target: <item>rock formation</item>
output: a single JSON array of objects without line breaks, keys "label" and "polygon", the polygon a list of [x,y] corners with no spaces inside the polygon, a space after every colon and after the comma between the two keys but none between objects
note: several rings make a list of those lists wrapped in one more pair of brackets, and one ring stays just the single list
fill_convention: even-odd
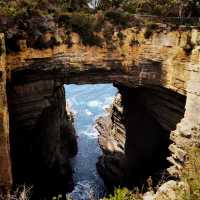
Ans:
[{"label": "rock formation", "polygon": [[121,94],[119,93],[118,93],[114,100],[113,104],[111,108],[110,115],[97,119],[96,129],[97,129],[100,135],[99,136],[99,144],[103,152],[103,154],[99,159],[98,163],[97,164],[97,168],[100,174],[104,179],[108,186],[112,186],[113,183],[117,184],[115,185],[121,184],[125,181],[124,180],[126,169],[125,143],[126,139],[126,132],[124,122],[124,108],[122,104]]},{"label": "rock formation", "polygon": [[8,193],[12,184],[11,164],[10,155],[10,151],[9,132],[9,117],[7,104],[6,85],[6,80],[5,59],[5,50],[4,35],[0,33],[0,97],[1,95],[0,102],[0,192]]},{"label": "rock formation", "polygon": [[[164,170],[169,166],[166,159],[169,154],[168,148],[170,141],[169,142],[170,131],[175,130],[176,126],[184,116],[185,100],[185,96],[176,93],[164,88],[157,87],[147,88],[143,87],[139,88],[129,88],[122,85],[118,86],[119,92],[113,104],[112,113],[109,120],[108,119],[99,119],[97,128],[100,132],[99,143],[103,150],[104,154],[100,159],[97,165],[100,172],[108,183],[110,186],[112,183],[119,184],[123,184],[127,185],[140,184],[143,186],[149,176],[155,176],[159,177]],[[105,129],[100,127],[106,127],[108,120],[110,125]]]},{"label": "rock formation", "polygon": [[[170,136],[174,143],[169,148],[173,153],[169,159],[173,166],[169,171],[177,175],[186,157],[185,147],[193,144],[198,145],[200,119],[198,114],[199,106],[199,52],[200,32],[198,28],[174,27],[163,25],[156,26],[154,30],[149,31],[147,27],[134,27],[120,31],[124,38],[119,37],[119,31],[114,33],[109,44],[104,41],[101,47],[93,46],[86,46],[82,44],[77,34],[71,33],[71,40],[72,44],[69,48],[66,43],[66,36],[64,28],[58,28],[49,22],[42,24],[53,25],[37,39],[27,34],[23,37],[12,37],[6,40],[6,46],[9,51],[5,57],[1,47],[0,118],[0,157],[2,161],[0,165],[0,186],[11,186],[13,176],[15,182],[22,182],[27,178],[34,182],[38,182],[38,177],[48,181],[53,188],[57,180],[70,179],[71,171],[69,164],[69,158],[77,152],[72,123],[65,110],[65,98],[62,85],[72,83],[82,84],[87,83],[100,83],[111,82],[117,84],[121,97],[116,98],[110,119],[101,119],[98,124],[101,135],[99,140],[105,154],[100,160],[99,168],[102,174],[109,177],[107,181],[122,181],[120,176],[113,177],[126,168],[125,180],[129,176],[129,180],[140,170],[146,170],[146,165],[150,163],[153,169],[155,164],[150,161],[155,160],[153,155],[164,162],[167,152],[161,156],[159,151],[163,150],[160,141],[167,146],[166,140],[169,136],[171,130],[175,130]],[[13,174],[11,172],[11,167],[9,155],[10,148],[9,135],[11,139],[11,151],[13,167]],[[182,120],[184,109],[185,96],[187,96],[185,116]],[[16,44],[18,48],[9,48],[11,44]],[[108,125],[104,127],[104,120],[109,121]],[[5,43],[1,35],[1,44]],[[181,121],[176,129],[176,124]],[[23,176],[18,176],[20,171]],[[10,124],[8,118],[8,113],[10,118]]]},{"label": "rock formation", "polygon": [[73,189],[72,172],[69,159],[77,153],[77,146],[74,127],[70,117],[65,110],[66,108],[64,87],[57,84],[53,81],[38,81],[23,85],[13,86],[8,87],[9,100],[10,120],[11,153],[13,170],[14,183],[21,184],[25,183],[33,184],[40,188],[40,190],[55,192],[68,190]]}]

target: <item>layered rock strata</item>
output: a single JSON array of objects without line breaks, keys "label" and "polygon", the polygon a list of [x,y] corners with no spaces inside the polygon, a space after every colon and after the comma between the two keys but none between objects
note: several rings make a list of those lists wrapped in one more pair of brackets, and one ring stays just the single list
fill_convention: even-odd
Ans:
[{"label": "layered rock strata", "polygon": [[4,35],[0,34],[0,194],[2,193],[1,192],[6,193],[11,189],[12,181],[11,165],[10,154],[9,130],[9,116],[7,104],[6,83],[7,76],[6,69],[5,64],[6,66],[5,59],[5,52]]},{"label": "layered rock strata", "polygon": [[[185,68],[190,62],[190,58],[192,50],[199,42],[199,32],[198,28],[189,29],[181,27],[174,30],[169,26],[157,26],[153,32],[151,29],[151,34],[148,38],[145,33],[149,31],[147,27],[140,28],[135,27],[120,31],[120,34],[123,34],[123,39],[120,39],[119,32],[115,32],[111,37],[112,47],[106,43],[104,38],[102,47],[94,46],[84,46],[81,42],[80,37],[72,32],[71,37],[72,47],[67,47],[65,31],[59,28],[56,33],[56,37],[60,44],[49,48],[45,48],[45,43],[41,42],[44,48],[42,49],[31,48],[27,45],[28,41],[19,39],[16,42],[23,45],[18,52],[7,54],[7,67],[11,69],[13,78],[15,81],[19,76],[28,78],[18,79],[22,81],[48,79],[55,79],[63,83],[84,83],[114,82],[116,81],[132,87],[143,85],[161,85],[182,94],[186,95],[186,83],[189,77],[189,73]],[[44,40],[47,44],[51,39],[53,35],[49,33],[43,35]],[[31,76],[36,73],[38,76]]]},{"label": "layered rock strata", "polygon": [[199,137],[200,139],[200,105],[199,107],[200,99],[200,69],[199,65],[200,57],[200,48],[198,47],[193,50],[190,63],[186,68],[186,69],[190,74],[190,78],[188,82],[187,83],[187,95],[186,110],[184,116],[184,117],[178,125],[176,130],[172,132],[170,137],[174,144],[170,145],[170,149],[172,153],[171,157],[168,158],[171,163],[173,163],[173,166],[169,168],[169,172],[174,175],[176,176],[180,176],[182,167],[185,162],[186,161],[188,156],[187,153],[188,149],[192,147],[196,147],[199,148],[200,146]]},{"label": "layered rock strata", "polygon": [[42,81],[32,82],[28,84],[19,85],[15,86],[10,84],[8,88],[10,119],[10,126],[11,148],[14,183],[19,184],[27,183],[32,185],[33,183],[35,190],[38,187],[41,193],[46,191],[48,193],[67,191],[73,189],[72,172],[69,159],[77,153],[77,146],[74,128],[72,118],[66,111],[66,105],[64,87],[53,81]]},{"label": "layered rock strata", "polygon": [[[169,105],[160,107],[153,105],[151,101],[143,101],[152,98],[156,102],[163,102],[163,95],[168,95],[172,91],[187,96],[185,119],[183,119],[177,129],[171,136],[174,142],[170,149],[173,153],[170,160],[174,165],[175,170],[169,170],[173,174],[179,170],[186,157],[184,147],[196,143],[199,131],[199,121],[197,104],[199,104],[198,92],[199,80],[199,50],[200,36],[199,29],[195,27],[188,29],[184,27],[175,28],[165,25],[157,25],[154,30],[148,30],[148,27],[135,27],[120,31],[123,36],[123,40],[119,35],[119,31],[112,34],[110,44],[103,41],[102,47],[83,46],[77,34],[71,34],[72,47],[67,46],[65,30],[53,26],[56,30],[47,32],[40,36],[37,41],[33,40],[37,45],[30,45],[30,38],[12,38],[6,42],[7,49],[11,50],[5,57],[6,64],[1,64],[2,83],[0,107],[2,117],[1,124],[2,129],[0,133],[3,140],[1,147],[3,152],[1,154],[3,162],[0,163],[0,172],[5,172],[5,165],[7,176],[0,178],[0,185],[11,185],[11,180],[8,137],[9,130],[6,98],[9,97],[9,112],[11,121],[10,134],[12,141],[12,156],[14,160],[13,166],[20,166],[20,162],[25,158],[24,152],[30,155],[29,160],[34,159],[36,164],[41,161],[42,165],[53,171],[61,170],[62,163],[67,166],[68,155],[63,162],[62,151],[63,143],[59,138],[63,137],[62,130],[62,118],[58,113],[63,113],[64,101],[60,91],[63,83],[93,83],[116,82],[129,88],[134,91],[127,94],[122,92],[127,99],[122,99],[122,107],[126,107],[138,114],[134,115],[127,110],[122,110],[118,107],[112,117],[116,124],[116,128],[111,124],[107,129],[115,129],[116,135],[109,138],[113,142],[120,134],[119,143],[111,144],[111,151],[118,151],[130,160],[130,166],[136,166],[129,153],[138,151],[141,155],[134,155],[137,161],[137,156],[141,156],[141,163],[149,163],[145,153],[151,145],[138,147],[135,141],[146,142],[144,138],[138,138],[139,134],[128,134],[134,129],[144,134],[147,138],[151,137],[144,130],[140,130],[140,124],[141,112],[146,117],[151,121],[150,125],[163,133],[175,129],[175,124],[180,120],[180,116],[175,116],[179,103],[175,100],[174,107],[170,103],[170,109],[165,110]],[[139,89],[133,90],[138,87],[150,88],[147,93],[151,96],[145,96]],[[51,150],[48,137],[58,142]],[[155,86],[172,90],[167,92],[161,92],[159,88],[154,90]],[[11,51],[12,44],[18,44],[17,51]],[[139,97],[135,98],[128,96],[136,92]],[[58,122],[53,120],[55,116],[61,118]],[[9,89],[6,93],[6,76]],[[136,104],[131,106],[129,98]],[[47,154],[43,155],[39,153],[39,149]],[[165,113],[173,116],[171,120]],[[136,128],[131,126],[139,122]],[[137,111],[141,105],[142,112]],[[32,144],[36,145],[40,144],[38,149]],[[52,121],[46,115],[51,115]],[[122,136],[127,131],[126,138]],[[38,143],[40,136],[43,140]],[[107,135],[114,135],[110,131]],[[118,174],[118,167],[114,171]],[[52,114],[53,108],[57,111]],[[130,146],[137,147],[132,150]],[[20,169],[14,167],[13,171]],[[33,174],[29,177],[37,177]],[[58,106],[55,102],[63,105]],[[48,120],[49,125],[45,128]],[[20,157],[18,161],[16,154]],[[154,136],[159,132],[155,131]],[[157,137],[155,141],[157,147]],[[50,169],[46,163],[50,164]],[[11,75],[7,72],[11,71]],[[44,157],[48,157],[45,161]],[[41,135],[46,135],[46,138]],[[126,142],[124,147],[125,138]]]},{"label": "layered rock strata", "polygon": [[123,108],[121,95],[122,94],[118,93],[114,100],[113,104],[107,116],[98,118],[96,122],[96,128],[100,134],[98,140],[100,147],[103,151],[103,155],[99,159],[97,163],[97,169],[100,174],[104,179],[108,187],[114,183],[117,185],[124,182],[126,164],[125,148],[126,134],[124,114],[124,108]]},{"label": "layered rock strata", "polygon": [[104,153],[97,165],[100,173],[108,184],[109,185],[115,184],[136,185],[143,185],[148,177],[151,176],[159,177],[160,175],[169,165],[166,160],[166,158],[169,154],[168,147],[170,143],[169,139],[171,130],[175,130],[176,126],[184,116],[186,97],[164,88],[157,87],[147,88],[130,88],[120,85],[119,87],[119,93],[115,99],[112,108],[111,117],[101,118],[97,121],[97,128],[100,133],[99,140],[100,145]]}]

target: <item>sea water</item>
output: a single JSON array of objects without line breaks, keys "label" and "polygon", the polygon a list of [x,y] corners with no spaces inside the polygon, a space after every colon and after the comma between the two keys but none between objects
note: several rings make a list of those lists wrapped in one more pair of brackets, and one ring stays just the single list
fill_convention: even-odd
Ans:
[{"label": "sea water", "polygon": [[78,145],[78,153],[76,157],[72,159],[72,166],[74,170],[74,174],[73,176],[75,184],[75,187],[72,193],[70,194],[73,200],[81,200],[98,199],[102,197],[106,192],[105,186],[96,169],[96,163],[99,157],[102,153],[100,148],[98,144],[98,133],[94,127],[96,119],[101,116],[106,115],[106,108],[110,107],[112,103],[117,90],[112,84],[89,84],[85,85],[65,85],[66,99],[72,112],[74,113],[75,117],[75,127],[77,135]]}]

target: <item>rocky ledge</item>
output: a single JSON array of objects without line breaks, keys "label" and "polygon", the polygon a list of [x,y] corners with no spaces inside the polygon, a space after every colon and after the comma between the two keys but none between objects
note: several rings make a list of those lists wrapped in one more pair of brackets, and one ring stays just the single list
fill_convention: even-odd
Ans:
[{"label": "rocky ledge", "polygon": [[176,128],[176,124],[181,120],[184,114],[185,101],[185,97],[181,95],[166,89],[158,87],[146,88],[129,88],[125,86],[118,85],[119,92],[115,98],[111,110],[110,115],[97,119],[97,129],[100,134],[99,139],[99,143],[103,153],[97,164],[97,168],[100,174],[104,179],[108,186],[119,185],[133,186],[131,185],[143,186],[149,176],[152,176],[155,182],[165,173],[169,163],[165,160],[169,155],[168,147],[170,143],[170,132]]},{"label": "rocky ledge", "polygon": [[109,112],[110,112],[109,115],[108,115],[104,117],[100,117],[96,122],[96,128],[100,134],[98,139],[99,143],[100,146],[103,152],[103,154],[99,159],[97,165],[97,169],[100,174],[104,179],[107,184],[107,186],[113,185],[114,182],[117,185],[123,182],[124,181],[125,173],[125,162],[126,164],[125,158],[126,160],[125,151],[125,139],[126,141],[125,133],[125,129],[123,119],[123,109],[121,99],[121,95],[118,93]]}]

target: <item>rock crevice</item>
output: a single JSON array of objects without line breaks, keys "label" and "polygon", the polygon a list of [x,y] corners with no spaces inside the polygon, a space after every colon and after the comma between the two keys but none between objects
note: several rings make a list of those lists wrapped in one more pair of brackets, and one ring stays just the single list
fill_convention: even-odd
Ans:
[{"label": "rock crevice", "polygon": [[[72,46],[68,47],[65,42],[65,33],[63,29],[55,30],[59,42],[54,46],[37,49],[26,45],[26,39],[15,38],[15,42],[20,45],[18,51],[5,55],[5,48],[3,34],[0,34],[0,111],[0,155],[2,162],[0,162],[0,187],[12,184],[11,164],[9,154],[10,150],[9,138],[10,134],[13,165],[13,175],[23,171],[28,174],[32,171],[31,167],[36,165],[40,172],[45,171],[44,176],[49,180],[48,173],[55,172],[55,178],[69,176],[71,172],[68,159],[77,152],[72,121],[65,111],[64,95],[62,85],[72,83],[82,84],[87,83],[99,83],[110,82],[118,84],[122,99],[117,96],[110,119],[101,119],[98,123],[101,134],[99,141],[105,154],[100,160],[99,170],[106,173],[107,181],[116,180],[120,182],[125,177],[133,177],[140,167],[143,171],[147,164],[156,164],[150,162],[155,154],[164,162],[164,157],[168,154],[157,155],[162,149],[159,140],[164,141],[169,138],[170,131],[177,129],[170,136],[174,143],[169,148],[173,154],[169,159],[173,166],[169,170],[171,174],[178,174],[186,156],[186,146],[198,145],[199,131],[199,76],[199,55],[200,32],[198,28],[187,29],[182,27],[175,30],[168,28],[157,28],[153,31],[149,38],[145,38],[145,28],[132,27],[128,29],[119,31],[125,36],[121,42],[117,31],[112,35],[113,49],[108,46],[97,47],[83,46],[78,35],[71,33]],[[53,33],[44,33],[42,46],[51,41]],[[184,96],[187,96],[185,116],[178,125],[176,129],[176,125],[184,115]],[[14,182],[19,178],[23,182],[24,175],[18,177],[14,175]],[[32,173],[29,177],[33,179],[40,175]],[[187,46],[193,44],[188,53]],[[32,166],[21,166],[25,163]],[[63,167],[69,169],[63,172]],[[67,153],[63,154],[66,146]],[[116,176],[121,172],[122,176]],[[7,98],[9,107],[8,114]],[[140,124],[144,122],[145,126]]]},{"label": "rock crevice", "polygon": [[97,120],[97,129],[100,133],[99,140],[100,145],[103,150],[104,154],[99,160],[97,166],[100,173],[109,185],[115,184],[132,185],[144,184],[149,176],[160,178],[159,175],[164,172],[169,165],[166,160],[166,157],[169,156],[169,152],[168,147],[170,143],[169,139],[171,130],[175,130],[176,126],[184,116],[186,98],[181,95],[164,88],[157,87],[149,88],[135,88],[135,89],[120,85],[118,85],[119,93],[116,97],[113,104],[110,116]]}]

